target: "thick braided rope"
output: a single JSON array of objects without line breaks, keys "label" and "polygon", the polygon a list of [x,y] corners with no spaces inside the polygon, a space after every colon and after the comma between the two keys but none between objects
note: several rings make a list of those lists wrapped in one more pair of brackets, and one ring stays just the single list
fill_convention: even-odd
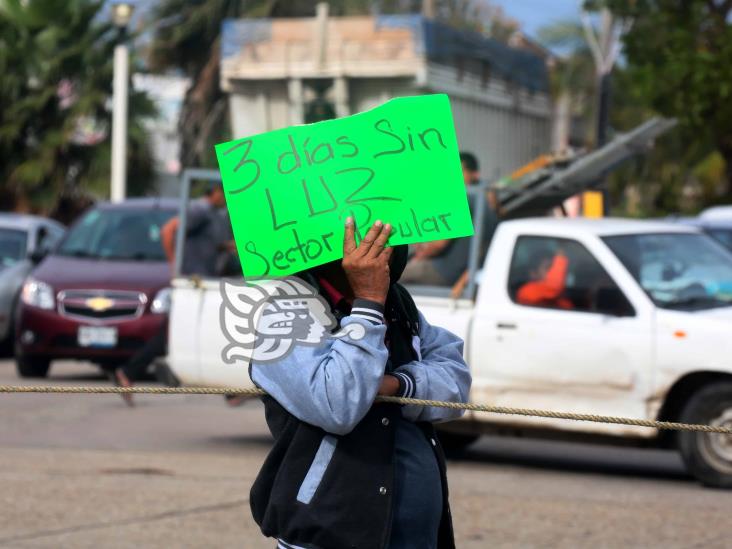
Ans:
[{"label": "thick braided rope", "polygon": [[[732,428],[693,424],[647,420],[590,414],[582,414],[542,410],[439,401],[389,396],[378,396],[375,401],[402,404],[459,409],[480,412],[538,417],[647,427],[665,430],[681,430],[732,435]],[[63,386],[7,386],[0,386],[0,393],[54,393],[119,394],[123,393],[142,394],[172,394],[205,395],[209,394],[247,396],[261,396],[266,395],[265,391],[258,389],[227,387],[222,388],[214,387],[109,387]]]}]

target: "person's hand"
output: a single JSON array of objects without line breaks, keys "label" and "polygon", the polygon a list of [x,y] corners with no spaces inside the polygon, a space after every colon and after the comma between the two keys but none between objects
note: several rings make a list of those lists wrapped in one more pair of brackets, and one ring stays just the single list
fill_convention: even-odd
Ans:
[{"label": "person's hand", "polygon": [[382,377],[382,380],[377,395],[388,396],[394,396],[398,393],[399,389],[399,383],[398,379],[394,376],[387,374]]},{"label": "person's hand", "polygon": [[428,257],[429,250],[427,246],[426,247],[424,243],[420,243],[415,245],[414,249],[415,249],[412,259],[423,259]]},{"label": "person's hand", "polygon": [[374,223],[358,246],[356,246],[354,233],[355,229],[353,220],[350,216],[346,221],[342,265],[355,298],[369,299],[384,305],[390,284],[389,269],[389,261],[394,248],[385,248],[391,229],[390,223],[385,225],[378,221]]},{"label": "person's hand", "polygon": [[434,241],[423,243],[417,248],[413,258],[416,259],[428,259],[440,255],[445,249],[450,242],[450,240],[440,240],[438,241]]}]

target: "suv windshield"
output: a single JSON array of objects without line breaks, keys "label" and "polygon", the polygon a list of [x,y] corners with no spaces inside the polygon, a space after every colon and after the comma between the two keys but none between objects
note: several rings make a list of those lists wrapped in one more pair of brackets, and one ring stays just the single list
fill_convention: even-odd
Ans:
[{"label": "suv windshield", "polygon": [[86,214],[70,231],[67,237],[56,252],[60,255],[97,259],[165,261],[165,256],[161,241],[161,228],[174,212],[169,210],[149,209],[113,208],[111,209],[95,209]]},{"label": "suv windshield", "polygon": [[732,305],[732,254],[709,237],[701,234],[668,233],[664,234],[642,234],[605,237],[604,241],[632,274],[657,306],[682,310],[699,310]]},{"label": "suv windshield", "polygon": [[728,249],[732,250],[732,228],[727,229],[719,228],[706,228],[705,230],[708,234],[714,238],[722,244]]},{"label": "suv windshield", "polygon": [[0,228],[0,268],[8,267],[20,260],[24,258],[26,253],[27,235],[25,231],[13,229]]}]

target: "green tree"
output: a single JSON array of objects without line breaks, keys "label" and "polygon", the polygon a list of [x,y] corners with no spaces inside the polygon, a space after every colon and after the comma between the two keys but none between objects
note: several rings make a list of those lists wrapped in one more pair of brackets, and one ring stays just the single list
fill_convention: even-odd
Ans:
[{"label": "green tree", "polygon": [[676,117],[679,121],[687,156],[698,163],[716,149],[725,162],[725,184],[718,194],[717,200],[731,201],[732,197],[732,22],[732,0],[608,0],[607,4],[617,15],[634,18],[633,28],[625,35],[624,40],[629,75],[654,110],[668,116]]},{"label": "green tree", "polygon": [[[87,191],[101,197],[108,195],[110,175],[110,140],[111,114],[109,110],[112,82],[112,56],[117,31],[99,15],[104,2],[87,0],[0,0],[0,145],[0,179],[2,186],[3,209],[27,209],[46,212],[61,200]],[[152,163],[140,117],[154,115],[154,108],[143,94],[130,93],[130,118],[129,177],[131,193],[141,192],[151,183]]]}]

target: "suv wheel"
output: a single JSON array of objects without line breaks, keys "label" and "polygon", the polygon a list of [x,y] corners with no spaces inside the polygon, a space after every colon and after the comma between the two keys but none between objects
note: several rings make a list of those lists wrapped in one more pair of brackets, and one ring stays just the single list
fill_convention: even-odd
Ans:
[{"label": "suv wheel", "polygon": [[[679,450],[689,471],[705,485],[714,487],[732,489],[732,435],[699,432],[681,431],[678,437]],[[692,395],[683,410],[680,420],[685,423],[693,423],[732,428],[732,382],[720,382],[703,387]]]},{"label": "suv wheel", "polygon": [[21,355],[16,356],[16,367],[19,376],[25,378],[44,378],[47,376],[50,366],[50,359],[45,358]]}]

